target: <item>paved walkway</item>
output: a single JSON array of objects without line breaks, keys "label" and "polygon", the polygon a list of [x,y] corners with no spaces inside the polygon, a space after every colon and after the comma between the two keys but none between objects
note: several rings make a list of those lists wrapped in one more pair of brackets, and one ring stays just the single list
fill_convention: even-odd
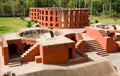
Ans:
[{"label": "paved walkway", "polygon": [[104,57],[107,58],[116,68],[119,73],[120,73],[120,52],[116,52],[118,53],[113,53],[109,54],[109,56]]}]

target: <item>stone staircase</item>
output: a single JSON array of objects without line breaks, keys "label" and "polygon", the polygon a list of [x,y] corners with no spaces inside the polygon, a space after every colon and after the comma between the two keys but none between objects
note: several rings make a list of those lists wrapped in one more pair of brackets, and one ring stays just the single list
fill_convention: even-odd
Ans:
[{"label": "stone staircase", "polygon": [[39,48],[37,43],[35,44],[26,51],[21,55],[22,61],[33,61],[34,60],[36,55],[38,55],[39,51],[38,53]]},{"label": "stone staircase", "polygon": [[9,67],[21,66],[22,65],[21,58],[19,57],[15,57],[17,58],[10,59],[9,64],[8,62]]},{"label": "stone staircase", "polygon": [[99,31],[103,37],[106,36],[108,36],[105,32],[104,30],[99,30]]},{"label": "stone staircase", "polygon": [[87,40],[86,43],[86,49],[89,51],[96,51],[98,53],[95,53],[103,57],[104,56],[108,56],[109,55],[98,42],[97,40]]}]

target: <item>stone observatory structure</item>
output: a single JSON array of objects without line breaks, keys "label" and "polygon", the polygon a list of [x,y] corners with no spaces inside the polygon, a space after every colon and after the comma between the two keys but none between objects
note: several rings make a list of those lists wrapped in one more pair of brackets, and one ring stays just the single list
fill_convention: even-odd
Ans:
[{"label": "stone observatory structure", "polygon": [[[120,45],[120,36],[119,34],[120,32],[115,25],[109,26],[109,27],[102,24],[93,24],[89,27],[88,13],[88,9],[79,9],[73,8],[75,9],[59,8],[30,8],[30,12],[29,16],[32,20],[36,20],[40,23],[38,25],[42,27],[30,28],[24,28],[20,30],[16,33],[4,34],[0,37],[0,76],[2,76],[6,73],[10,75],[12,73],[17,76],[119,76],[116,70],[117,70],[116,65],[113,66],[110,61],[105,58],[110,57],[109,56],[109,53],[119,51]],[[110,56],[111,60],[115,59]],[[108,57],[104,58],[106,55]],[[48,28],[52,28],[53,29],[48,29]]]},{"label": "stone observatory structure", "polygon": [[[75,49],[77,48],[75,47],[76,43],[79,45],[79,43],[77,43],[79,40],[80,39],[76,39],[76,34],[74,33],[69,33],[69,31],[66,32],[68,33],[64,33],[60,31],[54,31],[47,29],[39,28],[35,28],[33,29],[29,29],[23,30],[17,33],[17,34],[15,33],[2,35],[2,40],[1,44],[2,46],[2,50],[0,51],[1,57],[1,64],[6,65],[10,64],[11,66],[13,62],[13,66],[14,64],[14,62],[22,63],[31,61],[35,61],[36,63],[51,64],[63,64],[67,63],[68,64],[72,64],[82,62],[84,62],[88,60],[88,56],[84,53],[81,53],[85,51],[84,46],[81,49],[82,50],[80,53],[80,49]],[[84,43],[85,42],[81,43],[84,44]]]},{"label": "stone observatory structure", "polygon": [[37,20],[38,21],[40,26],[46,28],[84,28],[85,26],[89,26],[88,13],[88,9],[86,8],[64,8],[55,7],[51,8],[30,8],[29,14],[29,18],[33,20]]}]

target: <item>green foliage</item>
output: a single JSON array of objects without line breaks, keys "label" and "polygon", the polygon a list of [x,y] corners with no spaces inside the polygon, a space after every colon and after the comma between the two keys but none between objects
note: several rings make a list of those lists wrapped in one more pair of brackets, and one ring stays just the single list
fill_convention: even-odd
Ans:
[{"label": "green foliage", "polygon": [[32,25],[32,21],[27,21],[27,27],[31,27]]},{"label": "green foliage", "polygon": [[[15,10],[15,16],[19,16],[23,15],[24,17],[29,15],[29,8],[32,7],[56,7],[54,6],[58,7],[62,6],[60,7],[71,8],[75,8],[73,7],[77,8],[81,7],[82,8],[86,7],[90,9],[88,10],[91,10],[91,3],[92,5],[92,15],[97,15],[95,16],[102,15],[111,17],[115,15],[117,16],[115,17],[118,17],[120,13],[120,0],[0,0],[0,16],[13,16],[13,11],[14,13],[12,6],[13,5]],[[12,1],[14,1],[14,6],[12,3]]]},{"label": "green foliage", "polygon": [[118,24],[119,26],[120,22],[120,18],[115,18],[117,17],[113,18],[114,17],[110,18],[111,17],[107,18],[109,17],[99,16],[93,16],[88,18],[90,18],[90,23],[94,23],[96,20],[100,22],[100,23],[109,24]]},{"label": "green foliage", "polygon": [[35,20],[33,21],[36,23],[39,21]]}]

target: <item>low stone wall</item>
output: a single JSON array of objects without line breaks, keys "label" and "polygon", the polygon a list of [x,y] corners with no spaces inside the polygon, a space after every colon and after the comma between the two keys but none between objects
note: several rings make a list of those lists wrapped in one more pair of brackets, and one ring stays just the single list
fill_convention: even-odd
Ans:
[{"label": "low stone wall", "polygon": [[55,69],[51,68],[46,68],[46,69],[35,72],[25,74],[19,75],[17,76],[118,76],[114,68],[111,64],[112,63],[107,62],[109,61],[105,61],[103,62],[96,63],[90,64],[86,64],[81,66],[77,66],[80,64],[76,65],[72,65],[75,67],[69,66],[67,67],[65,66],[66,67],[62,66],[65,68],[53,68]]}]

